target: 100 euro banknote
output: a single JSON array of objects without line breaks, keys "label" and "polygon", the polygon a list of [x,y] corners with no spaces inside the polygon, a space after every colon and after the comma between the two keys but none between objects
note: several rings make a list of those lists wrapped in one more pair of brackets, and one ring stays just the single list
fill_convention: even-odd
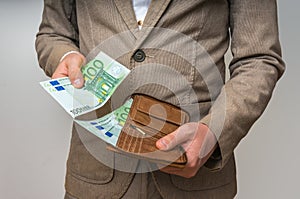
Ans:
[{"label": "100 euro banknote", "polygon": [[116,89],[127,76],[129,74],[130,70],[110,57],[101,51],[97,56],[86,65],[81,68],[85,82],[83,88],[79,89],[74,88],[71,83],[68,77],[61,78],[40,82],[41,86],[69,113],[73,118],[99,108],[103,106],[108,100]]},{"label": "100 euro banknote", "polygon": [[80,120],[75,119],[75,122],[84,128],[104,141],[114,146],[116,146],[119,136],[128,116],[132,103],[133,99],[129,99],[121,106],[115,110],[108,114],[100,118],[88,121]]}]

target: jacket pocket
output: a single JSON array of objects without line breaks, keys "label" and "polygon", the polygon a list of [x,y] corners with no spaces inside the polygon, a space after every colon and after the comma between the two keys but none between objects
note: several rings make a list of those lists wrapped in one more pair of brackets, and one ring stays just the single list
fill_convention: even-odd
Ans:
[{"label": "jacket pocket", "polygon": [[235,164],[233,156],[226,165],[220,170],[216,171],[212,171],[209,169],[203,166],[194,177],[190,178],[184,178],[179,176],[173,175],[171,175],[171,180],[174,186],[180,189],[188,191],[198,191],[202,190],[211,189],[223,186],[230,183],[234,180],[236,180]]},{"label": "jacket pocket", "polygon": [[77,125],[73,127],[72,138],[71,140],[70,151],[67,163],[67,173],[68,173],[79,180],[90,183],[97,184],[104,184],[109,183],[112,179],[114,175],[113,164],[114,157],[113,153],[106,150],[106,144],[97,137],[81,128]]}]

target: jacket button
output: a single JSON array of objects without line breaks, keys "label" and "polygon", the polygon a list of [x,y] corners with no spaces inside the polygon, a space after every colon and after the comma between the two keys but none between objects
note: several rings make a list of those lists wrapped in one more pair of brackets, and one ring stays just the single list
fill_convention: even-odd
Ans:
[{"label": "jacket button", "polygon": [[133,59],[137,62],[143,62],[144,61],[146,56],[143,50],[139,49],[137,50],[136,50],[133,56]]}]

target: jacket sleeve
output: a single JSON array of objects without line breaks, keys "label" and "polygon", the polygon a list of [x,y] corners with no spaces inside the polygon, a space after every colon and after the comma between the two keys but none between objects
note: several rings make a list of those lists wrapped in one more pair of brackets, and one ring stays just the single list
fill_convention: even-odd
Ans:
[{"label": "jacket sleeve", "polygon": [[74,50],[78,52],[78,31],[76,19],[76,15],[75,0],[62,0],[58,1],[48,0],[44,0],[44,8],[42,17],[42,21],[38,33],[37,33],[35,45],[38,56],[39,63],[40,65],[48,76],[52,76],[61,58],[66,52]]},{"label": "jacket sleeve", "polygon": [[[230,74],[230,78],[225,84],[216,100],[212,106],[208,115],[204,117],[201,121],[207,125],[215,133],[218,140],[219,147],[218,149],[221,157],[218,161],[210,162],[209,163],[211,169],[219,169],[223,167],[232,155],[235,148],[241,140],[247,133],[256,120],[261,116],[269,101],[276,83],[284,72],[285,66],[281,58],[281,51],[278,34],[277,9],[276,0],[229,0],[230,12],[231,51],[233,58],[229,66]],[[218,125],[218,121],[223,121],[222,125]]]}]

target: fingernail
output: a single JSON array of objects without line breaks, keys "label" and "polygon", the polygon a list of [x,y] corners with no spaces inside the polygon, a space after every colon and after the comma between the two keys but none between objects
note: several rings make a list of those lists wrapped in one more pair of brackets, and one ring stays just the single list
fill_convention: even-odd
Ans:
[{"label": "fingernail", "polygon": [[162,140],[159,140],[160,149],[167,149],[167,144],[165,140],[164,139],[160,139]]},{"label": "fingernail", "polygon": [[74,85],[79,86],[81,85],[81,79],[78,79],[74,80]]}]

